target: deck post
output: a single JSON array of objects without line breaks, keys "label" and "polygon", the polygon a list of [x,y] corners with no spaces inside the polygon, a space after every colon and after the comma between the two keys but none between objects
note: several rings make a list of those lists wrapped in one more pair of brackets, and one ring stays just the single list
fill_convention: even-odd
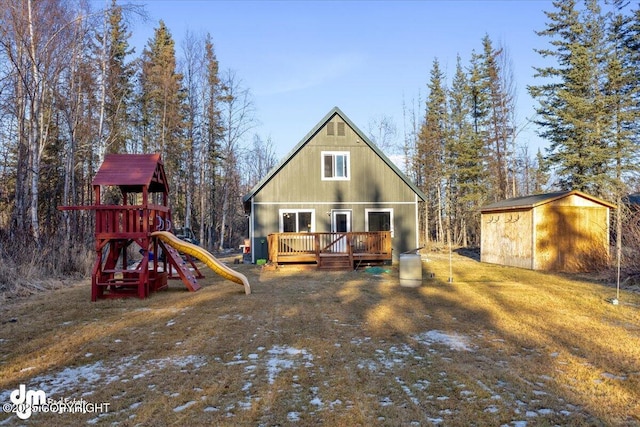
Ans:
[{"label": "deck post", "polygon": [[351,233],[347,233],[346,238],[346,242],[349,260],[349,262],[352,269],[354,265],[353,249],[351,236],[353,235]]},{"label": "deck post", "polygon": [[317,232],[314,235],[314,248],[316,260],[316,264],[319,265],[320,263],[320,236]]}]

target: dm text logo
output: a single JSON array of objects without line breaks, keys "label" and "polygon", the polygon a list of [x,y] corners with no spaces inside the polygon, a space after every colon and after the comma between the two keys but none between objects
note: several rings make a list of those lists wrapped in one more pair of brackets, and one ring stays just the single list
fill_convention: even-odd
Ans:
[{"label": "dm text logo", "polygon": [[47,403],[46,394],[43,390],[26,390],[26,386],[24,384],[20,384],[19,388],[11,392],[10,397],[11,402],[15,405],[16,410],[16,414],[20,419],[25,420],[29,418],[32,414],[32,410],[33,408]]}]

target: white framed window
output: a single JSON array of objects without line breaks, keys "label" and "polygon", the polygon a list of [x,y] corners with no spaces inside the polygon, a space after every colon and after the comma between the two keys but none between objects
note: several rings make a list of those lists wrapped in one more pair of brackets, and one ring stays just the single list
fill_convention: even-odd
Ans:
[{"label": "white framed window", "polygon": [[392,238],[394,234],[393,219],[393,208],[383,208],[381,209],[365,209],[365,231],[390,231]]},{"label": "white framed window", "polygon": [[321,160],[322,180],[350,180],[350,153],[342,151],[323,151],[321,154]]},{"label": "white framed window", "polygon": [[295,209],[279,209],[279,232],[315,232],[315,210]]}]

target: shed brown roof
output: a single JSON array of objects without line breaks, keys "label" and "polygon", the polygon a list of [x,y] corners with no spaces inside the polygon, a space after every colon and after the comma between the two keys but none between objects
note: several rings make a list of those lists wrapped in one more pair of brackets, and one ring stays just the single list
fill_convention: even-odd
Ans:
[{"label": "shed brown roof", "polygon": [[573,190],[571,191],[564,191],[517,197],[501,201],[485,206],[481,208],[481,213],[503,210],[528,209],[566,197],[570,195],[578,195],[584,198],[612,209],[616,208],[616,205],[577,190]]},{"label": "shed brown roof", "polygon": [[149,191],[154,192],[168,192],[168,185],[165,178],[164,169],[160,154],[107,154],[93,180],[92,185],[108,185],[119,186],[128,191],[141,191],[143,186],[148,186]]}]

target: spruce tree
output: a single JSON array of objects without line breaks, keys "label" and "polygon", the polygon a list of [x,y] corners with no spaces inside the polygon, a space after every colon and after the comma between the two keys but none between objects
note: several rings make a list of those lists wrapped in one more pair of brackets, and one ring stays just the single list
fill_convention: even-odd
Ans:
[{"label": "spruce tree", "polygon": [[201,166],[200,180],[201,184],[200,205],[201,217],[199,234],[201,242],[207,242],[208,247],[212,247],[214,238],[213,232],[216,219],[214,205],[219,181],[217,173],[220,155],[220,140],[222,139],[224,130],[222,124],[219,102],[221,90],[221,84],[219,74],[219,65],[211,36],[207,34],[205,44],[206,81],[204,91],[204,114],[203,145],[201,153]]},{"label": "spruce tree", "polygon": [[558,186],[563,189],[576,189],[602,195],[607,185],[608,148],[606,138],[606,130],[610,124],[601,82],[603,78],[602,70],[606,59],[605,54],[603,22],[597,2],[589,0],[584,14],[579,13],[574,0],[555,1],[556,12],[545,12],[549,20],[544,31],[537,32],[540,36],[550,38],[551,48],[538,50],[542,57],[555,59],[557,65],[537,68],[535,77],[551,81],[529,87],[530,94],[539,102],[536,123],[541,127],[540,136],[550,141],[546,159],[553,167],[559,179]]},{"label": "spruce tree", "polygon": [[128,40],[131,36],[123,20],[122,7],[116,4],[116,0],[112,0],[112,6],[107,10],[108,24],[106,39],[106,64],[104,76],[105,94],[105,126],[107,133],[105,151],[111,153],[125,152],[127,142],[130,138],[130,119],[129,110],[133,91],[132,82],[134,71],[132,64],[126,62],[126,57],[134,52],[129,47]]},{"label": "spruce tree", "polygon": [[449,93],[449,122],[450,130],[452,179],[454,183],[451,187],[455,188],[451,200],[456,212],[455,217],[458,223],[459,234],[455,239],[463,245],[479,245],[479,210],[486,197],[485,176],[486,166],[484,158],[483,141],[474,130],[471,112],[473,103],[473,98],[468,78],[461,64],[461,60],[458,55],[456,66],[456,70]]},{"label": "spruce tree", "polygon": [[626,190],[624,180],[630,174],[638,171],[637,160],[640,153],[638,132],[640,128],[640,87],[638,86],[640,67],[637,39],[638,35],[633,23],[633,16],[624,14],[625,3],[616,0],[614,10],[609,17],[608,34],[610,48],[607,55],[606,82],[604,88],[606,99],[606,109],[611,116],[610,145],[613,156],[614,171],[612,175],[615,192],[618,198],[623,197]]},{"label": "spruce tree", "polygon": [[447,117],[446,94],[443,84],[444,76],[440,69],[439,62],[435,59],[432,66],[430,81],[428,85],[429,92],[426,104],[425,122],[420,130],[417,154],[419,163],[424,177],[423,190],[428,199],[426,204],[425,223],[430,234],[430,238],[434,238],[438,243],[444,243],[444,237],[445,227],[443,221],[445,209],[445,196],[446,188],[442,183],[447,181],[446,172],[444,166],[447,137]]},{"label": "spruce tree", "polygon": [[160,21],[159,25],[155,30],[153,37],[143,51],[141,61],[141,90],[140,107],[142,118],[143,133],[142,138],[142,152],[157,152],[162,154],[167,172],[173,188],[180,188],[180,184],[177,179],[177,172],[181,169],[183,158],[186,152],[184,131],[186,116],[185,94],[182,84],[182,75],[177,72],[176,67],[175,42],[164,22]]},{"label": "spruce tree", "polygon": [[609,16],[608,32],[610,49],[607,58],[605,93],[607,98],[607,109],[612,115],[610,134],[610,143],[613,155],[613,197],[618,207],[615,217],[616,255],[620,262],[623,255],[622,247],[623,243],[623,199],[629,192],[625,180],[630,174],[638,171],[637,160],[640,153],[638,134],[640,117],[638,80],[639,74],[637,26],[634,28],[633,15],[628,15],[624,13],[627,3],[617,0],[613,2],[614,9]]}]

